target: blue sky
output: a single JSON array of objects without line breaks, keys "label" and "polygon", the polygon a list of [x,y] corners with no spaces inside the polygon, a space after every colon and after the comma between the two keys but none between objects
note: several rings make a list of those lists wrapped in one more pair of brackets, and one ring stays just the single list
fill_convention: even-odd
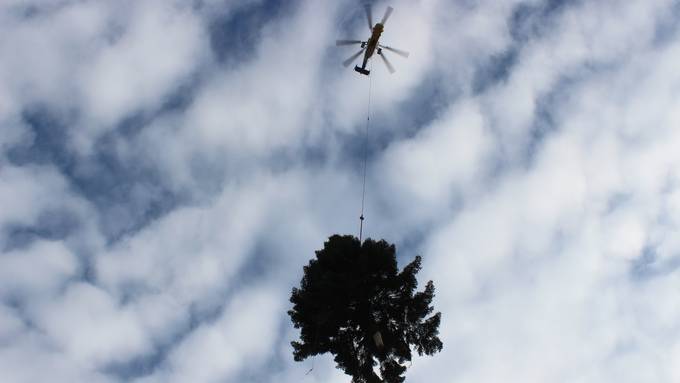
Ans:
[{"label": "blue sky", "polygon": [[[286,314],[290,289],[300,282],[302,268],[332,233],[357,234],[368,79],[339,65],[354,49],[334,47],[334,39],[368,37],[360,3],[355,1],[179,0],[66,1],[8,0],[0,5],[0,374],[7,382],[348,382],[327,355],[296,364],[289,343],[298,336]],[[409,59],[389,56],[397,72],[391,76],[379,61],[373,66],[365,235],[396,243],[400,263],[423,255],[422,279],[434,279],[444,350],[434,357],[415,359],[406,381],[487,382],[678,382],[680,376],[680,306],[677,293],[680,282],[680,100],[680,4],[677,0],[619,1],[510,0],[506,1],[400,0],[373,4],[376,19],[388,4],[396,8],[382,37],[384,43],[410,51]]]}]

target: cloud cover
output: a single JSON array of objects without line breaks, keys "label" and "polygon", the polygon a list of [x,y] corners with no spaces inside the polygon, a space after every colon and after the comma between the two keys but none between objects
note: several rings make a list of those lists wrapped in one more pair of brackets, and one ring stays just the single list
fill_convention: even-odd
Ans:
[{"label": "cloud cover", "polygon": [[[0,9],[0,375],[12,382],[62,381],[67,382],[347,382],[328,357],[295,364],[288,343],[297,336],[286,315],[290,288],[300,280],[302,267],[329,234],[357,232],[363,139],[368,81],[337,64],[351,51],[333,48],[333,39],[366,35],[357,2],[199,1],[33,1],[3,1]],[[411,51],[409,60],[392,59],[399,72],[390,76],[376,61],[372,86],[366,234],[396,243],[402,260],[424,254],[423,278],[435,279],[435,307],[442,312],[443,353],[414,361],[407,378],[414,381],[487,382],[674,382],[680,379],[680,308],[677,291],[680,284],[680,150],[679,2],[675,1],[404,1],[390,3],[396,8],[383,37],[385,42]]]}]

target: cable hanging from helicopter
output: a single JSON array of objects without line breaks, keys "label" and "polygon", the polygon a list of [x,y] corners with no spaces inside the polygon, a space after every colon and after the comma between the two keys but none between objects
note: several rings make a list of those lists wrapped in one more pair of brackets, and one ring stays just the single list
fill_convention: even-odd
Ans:
[{"label": "cable hanging from helicopter", "polygon": [[369,77],[369,84],[367,108],[367,115],[364,140],[363,173],[363,178],[360,219],[359,236],[361,242],[363,233],[365,199],[366,189],[366,181],[368,146],[368,134],[370,122],[370,111],[371,101],[372,79],[370,72],[366,67],[373,54],[377,53],[381,58],[390,73],[394,73],[395,69],[385,55],[384,50],[393,52],[405,58],[409,56],[408,52],[398,49],[380,44],[379,40],[384,30],[385,24],[393,11],[392,7],[388,6],[380,22],[373,25],[372,13],[370,4],[365,4],[364,9],[369,28],[371,35],[367,41],[355,40],[336,40],[336,46],[360,45],[361,50],[353,55],[343,62],[343,66],[347,67],[363,53],[364,55],[361,67],[356,65],[354,69],[359,73]]}]

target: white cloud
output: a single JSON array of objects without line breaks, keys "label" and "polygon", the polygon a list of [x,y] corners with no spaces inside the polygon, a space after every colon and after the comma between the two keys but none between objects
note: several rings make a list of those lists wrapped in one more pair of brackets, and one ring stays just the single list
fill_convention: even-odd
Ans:
[{"label": "white cloud", "polygon": [[438,211],[451,209],[457,192],[473,183],[487,171],[485,167],[490,157],[494,138],[488,129],[488,125],[477,104],[471,102],[454,106],[440,118],[413,138],[391,146],[384,154],[379,165],[375,169],[371,169],[372,173],[385,178],[385,184],[380,190],[389,198],[393,199],[393,204],[399,207],[399,214],[407,225],[409,221],[437,218]]},{"label": "white cloud", "polygon": [[28,383],[42,381],[49,381],[61,383],[72,382],[85,382],[106,383],[115,382],[116,380],[85,366],[69,362],[62,353],[55,351],[49,343],[45,342],[43,336],[34,332],[25,332],[21,338],[0,348],[0,372],[5,380],[20,383]]},{"label": "white cloud", "polygon": [[121,305],[105,291],[95,286],[85,283],[75,283],[70,286],[60,298],[35,308],[34,317],[37,326],[46,333],[47,338],[68,358],[91,368],[115,362],[123,362],[150,351],[151,344],[135,313],[127,307]]},{"label": "white cloud", "polygon": [[[105,27],[106,17],[106,6],[92,2],[87,2],[76,6],[72,4],[57,6],[43,13],[39,12],[33,18],[22,18],[20,9],[10,6],[6,7],[0,16],[2,22],[0,38],[3,59],[0,65],[0,88],[11,95],[12,104],[16,103],[13,109],[20,108],[23,103],[46,102],[69,106],[75,90],[74,84],[79,72],[87,63],[83,59],[91,54],[96,45],[96,37]],[[26,8],[31,9],[30,5],[26,4]],[[33,7],[39,9],[38,4]]]},{"label": "white cloud", "polygon": [[170,356],[166,367],[159,371],[159,375],[144,379],[144,381],[187,381],[216,382],[234,379],[237,373],[243,369],[251,369],[257,367],[257,361],[264,359],[272,352],[272,346],[276,340],[278,324],[282,308],[281,294],[265,288],[257,288],[253,291],[246,291],[234,297],[216,322],[203,325],[197,329],[187,338],[180,343]]},{"label": "white cloud", "polygon": [[[584,35],[579,56],[584,60],[620,59],[611,71],[589,73],[554,115],[556,132],[548,135],[526,171],[510,172],[478,202],[469,205],[430,241],[424,253],[429,254],[429,276],[439,282],[439,300],[452,309],[443,321],[445,344],[454,348],[427,365],[429,370],[414,370],[414,379],[437,376],[431,372],[453,365],[455,381],[633,381],[674,381],[669,356],[677,342],[671,334],[680,313],[675,305],[662,299],[636,299],[650,291],[665,296],[673,293],[668,284],[677,277],[672,268],[651,284],[634,280],[631,260],[640,257],[652,233],[668,230],[659,218],[669,190],[677,187],[668,178],[674,172],[676,135],[669,132],[668,115],[674,115],[673,94],[638,70],[653,73],[656,66],[667,74],[658,58],[677,51],[674,45],[649,51],[647,47],[657,12],[656,4],[644,9],[624,10],[625,16],[636,19],[631,28],[619,29],[622,24],[594,23],[590,26],[603,29],[602,33],[591,32]],[[499,105],[507,106],[518,86],[520,91],[528,79],[546,74],[537,67],[519,65],[516,73],[539,73],[520,81],[513,78],[501,88]],[[511,119],[511,133],[523,138],[534,117],[531,109],[524,120]],[[629,46],[607,45],[608,40],[624,33],[631,37]],[[526,55],[549,50],[551,41],[537,40]],[[577,21],[584,9],[574,8],[563,16]],[[574,34],[556,28],[551,34],[568,38]],[[633,49],[640,49],[645,55],[628,61]],[[485,99],[496,103],[496,90],[485,93]],[[677,83],[677,75],[668,75],[664,83]],[[534,104],[540,93],[530,93],[529,104]],[[612,56],[604,56],[603,47],[610,47]],[[503,113],[515,114],[516,108],[509,107]],[[558,61],[546,70],[563,65]],[[642,101],[639,90],[649,97]],[[647,85],[655,91],[645,93]]]},{"label": "white cloud", "polygon": [[138,2],[126,1],[117,3],[95,2],[66,2],[41,11],[39,5],[32,5],[37,10],[35,16],[23,17],[19,8],[8,6],[0,16],[3,21],[1,29],[2,56],[6,58],[0,65],[0,99],[9,99],[0,110],[10,116],[19,112],[24,105],[45,104],[78,116],[77,125],[71,129],[70,146],[84,153],[89,153],[94,140],[101,134],[111,130],[123,118],[133,113],[160,107],[175,89],[209,59],[209,46],[201,17],[192,12],[188,4],[154,1]]},{"label": "white cloud", "polygon": [[149,1],[140,3],[129,3],[133,8],[122,16],[126,18],[118,36],[114,36],[111,43],[103,46],[94,53],[89,66],[83,69],[80,85],[83,96],[84,111],[88,117],[84,124],[84,128],[105,129],[130,113],[160,106],[181,81],[186,80],[189,75],[209,57],[207,38],[202,21],[187,7],[183,7],[159,1]]},{"label": "white cloud", "polygon": [[322,79],[319,72],[323,49],[326,45],[329,14],[324,5],[311,3],[301,6],[300,12],[288,20],[263,26],[261,43],[255,48],[255,58],[236,69],[216,74],[214,79],[203,89],[187,113],[180,134],[185,139],[201,148],[224,151],[238,157],[257,158],[282,147],[297,147],[300,143],[305,130],[315,128],[309,123],[319,118],[316,110],[320,105],[315,96],[318,84]]},{"label": "white cloud", "polygon": [[91,205],[75,193],[64,176],[51,166],[37,166],[33,165],[17,166],[0,162],[0,199],[4,202],[0,214],[0,226],[4,227],[0,233],[0,243],[4,248],[9,243],[11,238],[7,237],[10,233],[9,228],[22,228],[39,226],[45,215],[65,213],[71,214],[78,220],[81,227],[80,233],[76,233],[78,240],[83,242],[98,243],[100,239],[93,221]]},{"label": "white cloud", "polygon": [[66,280],[74,276],[78,267],[77,258],[60,242],[53,242],[41,241],[31,245],[28,249],[16,250],[3,254],[3,266],[0,272],[0,297],[11,298],[15,295],[20,299],[26,299],[47,298],[62,288]]},{"label": "white cloud", "polygon": [[[350,52],[332,47],[336,32],[339,4],[301,3],[262,25],[251,53],[223,67],[210,55],[210,23],[264,2],[153,2],[63,2],[23,19],[18,9],[28,1],[0,5],[0,224],[3,247],[0,262],[0,375],[12,381],[118,381],[105,367],[115,364],[137,381],[235,381],[245,375],[267,381],[348,381],[327,357],[316,358],[314,372],[305,375],[312,362],[293,363],[288,343],[297,333],[286,323],[287,295],[314,251],[330,233],[357,232],[361,177],[355,139],[365,128],[367,78],[327,63]],[[399,72],[391,76],[375,62],[372,101],[374,151],[369,164],[366,234],[402,243],[417,239],[413,251],[421,251],[426,262],[422,278],[433,278],[437,287],[436,309],[443,312],[444,351],[433,358],[416,358],[407,378],[415,381],[506,382],[671,382],[680,380],[677,299],[680,209],[680,132],[680,84],[678,31],[660,28],[677,2],[567,2],[547,16],[545,1],[397,2],[383,41],[412,52],[408,60],[392,59]],[[86,201],[64,166],[88,172],[96,183],[96,156],[75,156],[60,167],[16,163],[11,156],[13,146],[30,147],[34,134],[22,119],[24,110],[42,103],[66,123],[65,148],[96,155],[101,133],[114,135],[113,161],[139,159],[152,171],[147,186],[131,185],[130,206],[160,187],[182,196],[177,206],[108,244],[97,223],[97,207]],[[12,248],[12,227],[33,228],[52,210],[73,212],[80,224],[63,238],[29,240]],[[198,75],[185,107],[161,115],[130,135],[118,136],[114,126],[123,118],[138,111],[151,116],[193,73]],[[401,118],[419,103],[439,103],[438,115],[408,120],[430,122],[410,127]],[[531,15],[526,40],[513,41],[513,13],[521,3]],[[478,86],[485,72],[508,72],[485,87]],[[516,55],[507,68],[489,68],[513,51]],[[154,364],[137,371],[136,357]],[[425,81],[438,81],[432,95]],[[362,19],[357,35],[366,34]]]},{"label": "white cloud", "polygon": [[24,329],[24,325],[21,321],[15,314],[14,310],[13,310],[6,306],[2,305],[0,308],[0,342],[4,342],[7,343],[11,339],[21,334]]},{"label": "white cloud", "polygon": [[216,292],[235,275],[254,246],[258,233],[256,229],[262,225],[268,210],[272,208],[270,199],[277,191],[274,184],[262,179],[246,189],[225,190],[219,201],[207,207],[189,207],[176,210],[157,223],[151,225],[131,238],[123,240],[106,254],[102,254],[97,259],[97,272],[103,283],[108,287],[122,294],[127,287],[168,294],[182,304],[189,304]]}]

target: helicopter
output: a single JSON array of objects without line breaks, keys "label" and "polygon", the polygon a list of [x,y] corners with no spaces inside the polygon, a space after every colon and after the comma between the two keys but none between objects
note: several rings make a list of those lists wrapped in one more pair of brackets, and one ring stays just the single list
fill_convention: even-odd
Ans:
[{"label": "helicopter", "polygon": [[368,23],[369,28],[371,35],[367,41],[355,40],[336,40],[336,46],[356,45],[360,44],[361,50],[343,62],[343,66],[347,67],[357,58],[363,53],[364,55],[361,67],[356,64],[354,70],[361,74],[369,76],[370,72],[366,67],[369,60],[375,52],[380,56],[390,73],[394,73],[395,69],[390,62],[385,56],[383,50],[387,50],[395,53],[405,58],[409,56],[408,52],[398,49],[380,44],[379,39],[384,30],[384,26],[387,20],[393,11],[392,7],[388,6],[383,17],[379,23],[373,24],[371,5],[365,4],[364,8]]}]

